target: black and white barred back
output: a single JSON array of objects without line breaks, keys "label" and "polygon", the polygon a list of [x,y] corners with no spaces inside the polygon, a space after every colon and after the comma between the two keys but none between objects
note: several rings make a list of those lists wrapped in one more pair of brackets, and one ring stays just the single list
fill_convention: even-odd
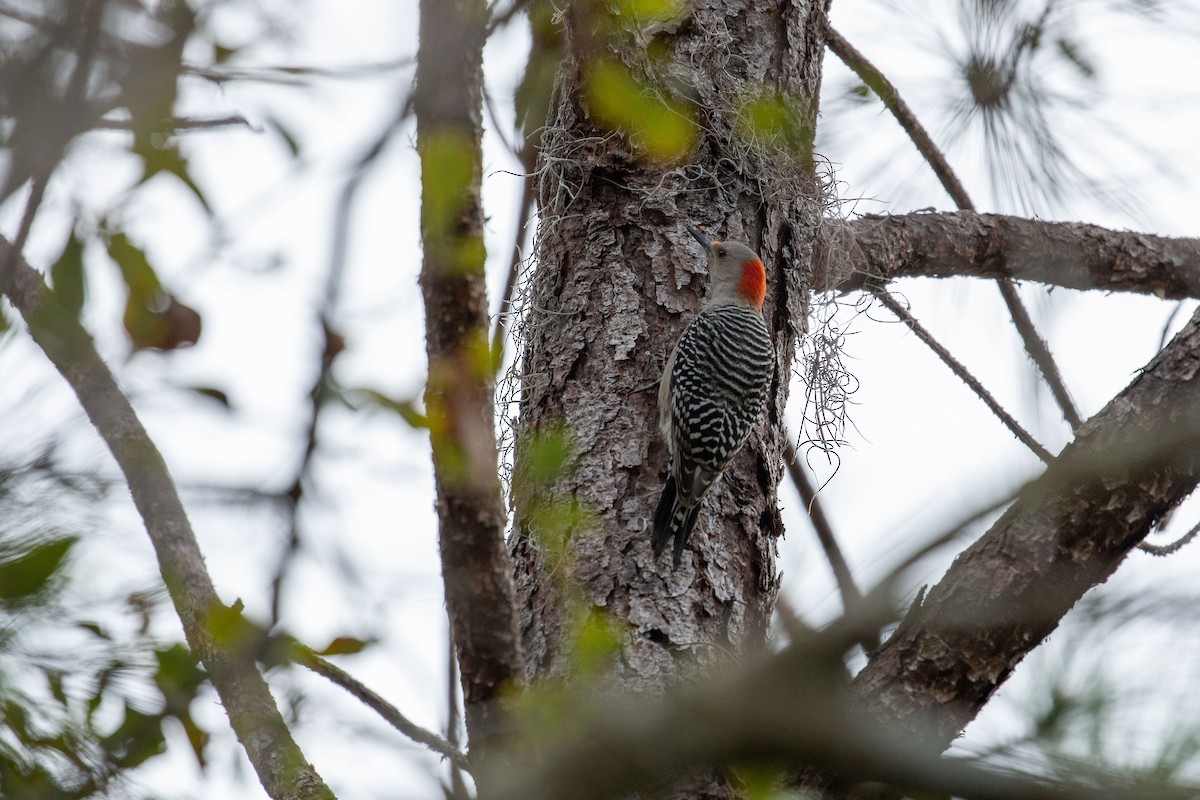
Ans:
[{"label": "black and white barred back", "polygon": [[671,474],[656,512],[652,545],[655,555],[674,537],[673,563],[677,567],[703,497],[732,460],[764,413],[774,362],[773,345],[761,314],[746,305],[732,304],[707,307],[687,327],[678,342],[669,376],[671,404],[671,429],[668,441],[671,453]]}]

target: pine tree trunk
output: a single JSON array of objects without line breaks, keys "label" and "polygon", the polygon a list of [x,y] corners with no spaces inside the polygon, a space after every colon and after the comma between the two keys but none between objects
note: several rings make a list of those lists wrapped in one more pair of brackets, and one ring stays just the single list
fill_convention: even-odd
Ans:
[{"label": "pine tree trunk", "polygon": [[[822,4],[696,1],[685,19],[598,38],[596,13],[588,3],[575,4],[566,23],[567,49],[540,154],[538,262],[528,287],[523,335],[514,499],[517,528],[511,540],[527,669],[531,676],[572,675],[571,620],[597,609],[619,621],[621,652],[612,674],[625,688],[654,689],[693,675],[734,654],[763,647],[779,584],[775,539],[784,533],[775,495],[782,468],[781,423],[797,339],[806,316],[812,260],[823,208],[810,149],[821,73],[825,16]],[[674,341],[699,307],[707,281],[702,250],[685,230],[693,223],[719,238],[744,240],[759,252],[768,268],[768,292],[764,311],[778,356],[767,415],[720,483],[707,496],[679,570],[672,571],[669,554],[654,560],[650,547],[650,522],[667,474],[666,449],[657,430],[657,381]],[[585,82],[592,59],[614,58],[647,83],[687,98],[698,119],[698,143],[684,164],[665,165],[639,155],[637,142],[598,123],[588,107]],[[572,455],[554,479],[539,482],[529,462],[540,436],[565,430]],[[799,124],[746,126],[747,108],[757,103]]]}]

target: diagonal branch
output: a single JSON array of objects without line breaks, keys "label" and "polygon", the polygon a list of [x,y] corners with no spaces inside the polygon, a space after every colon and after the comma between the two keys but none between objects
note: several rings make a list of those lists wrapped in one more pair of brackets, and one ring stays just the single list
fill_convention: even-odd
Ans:
[{"label": "diagonal branch", "polygon": [[[832,570],[840,593],[845,614],[854,614],[862,607],[863,597],[855,582],[851,571],[813,485],[808,479],[798,461],[798,456],[789,436],[784,436],[784,462],[788,473],[803,502],[811,523]],[[878,630],[863,633],[860,644],[864,651],[869,653],[880,645]],[[786,618],[787,612],[782,600],[777,603],[777,608]]]},{"label": "diagonal branch", "polygon": [[0,265],[0,291],[6,294],[28,324],[32,337],[71,386],[83,408],[112,453],[124,475],[155,550],[163,578],[179,616],[190,648],[199,657],[266,792],[277,800],[332,800],[332,793],[306,759],[289,732],[266,683],[249,654],[232,652],[217,641],[206,621],[209,615],[223,608],[205,568],[202,555],[166,465],[113,376],[97,352],[91,338],[71,313],[58,306],[42,278],[6,240],[0,237]]},{"label": "diagonal branch", "polygon": [[959,209],[973,209],[973,204],[962,184],[944,156],[915,114],[903,99],[896,88],[881,71],[831,26],[826,31],[828,48],[873,91],[896,120],[934,172],[942,185]]},{"label": "diagonal branch", "polygon": [[[873,90],[897,120],[929,164],[948,193],[961,211],[975,211],[975,206],[942,153],[897,90],[878,69],[835,30],[830,27],[827,31],[827,42],[831,50]],[[1038,367],[1073,431],[1077,430],[1082,422],[1047,345],[1038,332],[1024,304],[1008,276],[997,277],[998,287],[1027,352]]]},{"label": "diagonal branch", "polygon": [[784,460],[787,471],[804,504],[820,543],[829,562],[839,589],[844,609],[848,612],[862,602],[863,597],[855,582],[851,571],[831,526],[824,512],[816,491],[804,473],[798,462],[798,455],[789,437],[785,436]]},{"label": "diagonal branch", "polygon": [[1047,344],[1038,331],[1012,280],[1007,277],[996,281],[1016,329],[1021,337],[1027,352],[1041,372],[1056,402],[1073,432],[1077,432],[1083,423],[1082,419],[1072,400],[1061,374]]},{"label": "diagonal branch", "polygon": [[890,730],[917,737],[930,747],[943,750],[966,726],[1025,655],[1040,644],[1085,592],[1105,580],[1163,516],[1200,483],[1200,312],[1117,397],[1082,427],[1077,437],[980,540],[958,556],[943,579],[913,608],[894,636],[880,648],[854,682],[860,699]]},{"label": "diagonal branch", "polygon": [[1167,299],[1200,298],[1200,238],[1172,238],[1136,232],[1115,231],[1081,223],[1048,222],[1011,216],[959,212],[955,213],[922,213],[882,217],[866,217],[848,223],[856,244],[852,259],[855,273],[837,285],[815,288],[848,291],[861,289],[866,282],[881,284],[903,277],[1008,277],[1071,289],[1144,293]]},{"label": "diagonal branch", "polygon": [[[539,743],[538,759],[514,752],[508,762],[491,763],[484,800],[601,800],[634,796],[665,796],[666,782],[698,764],[766,764],[819,770],[836,789],[847,790],[852,797],[894,797],[882,784],[911,792],[905,796],[952,796],[977,800],[1100,800],[1116,796],[1129,800],[1184,800],[1196,788],[1146,781],[1113,786],[1086,780],[1065,781],[995,769],[968,759],[938,757],[910,738],[892,736],[873,723],[840,680],[841,663],[837,656],[836,626],[798,641],[776,655],[749,663],[739,670],[687,686],[661,700],[649,703],[642,695],[567,696],[556,699],[568,723]],[[839,792],[819,792],[808,790],[804,797],[843,797]]]},{"label": "diagonal branch", "polygon": [[294,661],[344,689],[383,718],[386,722],[403,735],[450,760],[456,768],[470,772],[470,765],[465,755],[454,745],[440,736],[416,724],[370,688],[305,645],[295,642],[292,646],[291,655]]},{"label": "diagonal branch", "polygon": [[958,377],[974,392],[1003,424],[1024,444],[1028,447],[1044,462],[1048,464],[1052,462],[1054,457],[1039,443],[1011,416],[1004,409],[977,379],[956,359],[914,318],[910,312],[885,290],[869,284],[865,288],[869,291],[887,308],[909,327],[947,366]]},{"label": "diagonal branch", "polygon": [[403,112],[383,132],[352,167],[336,206],[332,244],[322,294],[322,306],[315,315],[322,334],[322,346],[313,383],[308,392],[308,404],[303,437],[304,446],[291,483],[284,492],[288,536],[271,581],[271,620],[274,625],[281,618],[284,587],[294,560],[302,545],[301,506],[312,479],[320,441],[320,427],[323,414],[329,403],[337,395],[333,371],[335,361],[345,348],[345,342],[335,325],[349,254],[351,221],[360,188],[395,134]]}]

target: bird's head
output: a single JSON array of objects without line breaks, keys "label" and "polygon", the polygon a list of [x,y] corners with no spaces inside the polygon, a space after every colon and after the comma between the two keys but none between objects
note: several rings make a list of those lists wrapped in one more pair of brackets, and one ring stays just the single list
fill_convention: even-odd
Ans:
[{"label": "bird's head", "polygon": [[709,302],[732,302],[745,304],[760,311],[765,298],[766,286],[765,266],[759,257],[748,245],[734,241],[713,241],[698,229],[689,226],[689,232],[707,251],[711,287]]}]

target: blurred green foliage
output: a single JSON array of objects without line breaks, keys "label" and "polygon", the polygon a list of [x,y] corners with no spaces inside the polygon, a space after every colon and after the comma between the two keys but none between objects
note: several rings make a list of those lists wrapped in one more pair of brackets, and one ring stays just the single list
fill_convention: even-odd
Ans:
[{"label": "blurred green foliage", "polygon": [[810,167],[813,161],[813,144],[815,132],[811,101],[805,98],[788,96],[777,92],[763,92],[746,98],[740,107],[738,132],[742,137],[750,141],[764,142],[773,149]]},{"label": "blurred green foliage", "polygon": [[597,57],[585,66],[583,82],[587,104],[597,123],[623,134],[650,159],[668,163],[679,163],[688,159],[698,140],[698,129],[692,112],[687,104],[666,94],[663,90],[638,79],[628,68],[616,60]]},{"label": "blurred green foliage", "polygon": [[181,725],[201,766],[208,735],[193,719],[189,709],[208,679],[184,646],[160,642],[151,634],[151,620],[164,592],[134,592],[99,604],[82,591],[80,567],[73,557],[83,547],[80,535],[57,532],[56,523],[75,519],[69,511],[78,504],[86,508],[96,501],[99,484],[76,478],[74,485],[55,478],[51,462],[41,462],[0,470],[0,795],[9,800],[80,799],[120,789],[125,796],[138,797],[126,776],[165,750],[168,720]]},{"label": "blurred green foliage", "polygon": [[473,185],[478,169],[477,150],[478,144],[469,133],[456,130],[439,130],[421,135],[418,145],[422,173],[422,237],[427,254],[435,254],[437,266],[452,276],[479,274],[483,271],[486,251],[481,232],[469,229],[470,209],[480,202]]}]

